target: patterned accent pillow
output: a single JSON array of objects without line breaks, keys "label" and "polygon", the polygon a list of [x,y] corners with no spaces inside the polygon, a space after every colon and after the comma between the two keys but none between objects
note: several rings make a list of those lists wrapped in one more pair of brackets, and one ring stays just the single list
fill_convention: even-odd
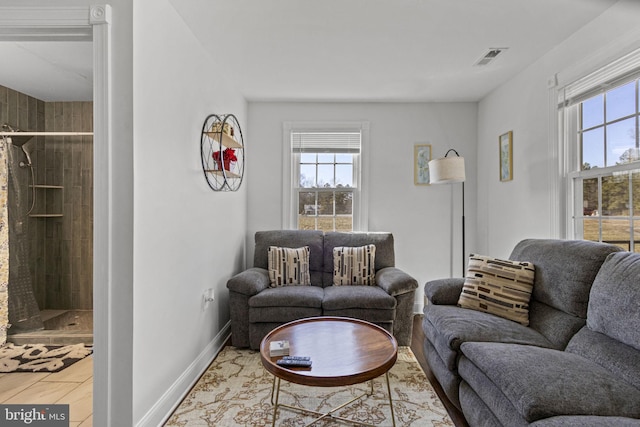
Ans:
[{"label": "patterned accent pillow", "polygon": [[532,263],[516,261],[495,259],[490,257],[472,254],[470,258],[464,285],[458,301],[458,306],[465,308],[486,312],[517,322],[525,326],[529,326],[529,303],[533,287],[535,275],[535,268]]},{"label": "patterned accent pillow", "polygon": [[310,285],[309,260],[309,255],[310,251],[308,246],[297,248],[291,248],[270,246],[268,250],[268,268],[271,287],[277,287],[289,285]]},{"label": "patterned accent pillow", "polygon": [[366,246],[356,247],[335,247],[333,250],[334,269],[333,274],[333,285],[375,285],[375,245],[371,244]]}]

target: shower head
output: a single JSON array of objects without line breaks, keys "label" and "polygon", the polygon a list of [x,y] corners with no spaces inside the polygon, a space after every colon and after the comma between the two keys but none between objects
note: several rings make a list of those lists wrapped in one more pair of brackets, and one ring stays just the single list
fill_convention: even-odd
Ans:
[{"label": "shower head", "polygon": [[23,136],[17,135],[24,130],[8,125],[6,123],[1,126],[1,132],[13,132],[17,134],[10,137],[13,145],[17,146],[21,146],[33,138],[33,136]]}]

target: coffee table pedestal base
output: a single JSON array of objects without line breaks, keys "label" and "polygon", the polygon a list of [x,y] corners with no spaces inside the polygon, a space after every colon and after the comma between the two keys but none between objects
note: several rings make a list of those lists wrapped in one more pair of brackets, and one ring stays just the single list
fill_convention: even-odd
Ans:
[{"label": "coffee table pedestal base", "polygon": [[[281,378],[274,376],[272,387],[271,399],[271,403],[274,407],[272,427],[275,427],[277,413],[279,408],[287,409],[298,412],[320,416],[309,423],[305,427],[311,426],[317,422],[327,418],[341,422],[363,426],[376,427],[375,425],[361,422],[354,420],[337,416],[333,413],[354,402],[363,398],[371,396],[374,392],[373,387],[373,380],[370,381],[370,390],[356,397],[325,413],[319,412],[305,408],[279,403],[279,395]],[[393,427],[396,426],[395,421],[394,412],[388,373],[385,374],[392,423]],[[275,395],[275,403],[274,400],[274,393]]]}]

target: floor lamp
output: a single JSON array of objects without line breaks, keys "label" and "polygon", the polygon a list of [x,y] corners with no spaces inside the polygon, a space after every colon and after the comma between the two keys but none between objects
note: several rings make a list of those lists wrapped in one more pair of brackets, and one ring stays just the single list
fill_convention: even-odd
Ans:
[{"label": "floor lamp", "polygon": [[[466,256],[465,251],[465,202],[464,193],[465,171],[464,158],[460,156],[458,152],[453,149],[449,149],[443,158],[434,159],[428,162],[430,182],[432,184],[445,184],[462,182],[462,276],[465,275]],[[455,153],[455,156],[448,157],[451,152]]]}]

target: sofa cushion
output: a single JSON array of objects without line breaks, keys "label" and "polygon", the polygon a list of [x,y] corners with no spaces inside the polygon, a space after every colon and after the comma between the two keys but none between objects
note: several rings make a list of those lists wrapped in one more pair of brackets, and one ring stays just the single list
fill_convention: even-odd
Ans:
[{"label": "sofa cushion", "polygon": [[386,324],[384,328],[389,329],[388,325],[392,325],[396,316],[396,308],[397,300],[388,294],[382,289],[376,286],[357,285],[353,286],[332,286],[324,288],[324,296],[322,304],[323,315],[328,316],[335,316],[348,317],[360,319],[381,325]]},{"label": "sofa cushion", "polygon": [[460,384],[460,378],[456,371],[450,370],[445,364],[433,345],[429,340],[425,340],[423,345],[424,353],[428,365],[433,374],[436,378],[450,401],[460,410],[460,405],[458,391]]},{"label": "sofa cushion", "polygon": [[270,246],[268,250],[268,268],[271,287],[276,287],[290,285],[310,285],[309,262],[309,247],[291,248]]},{"label": "sofa cushion", "polygon": [[313,317],[317,317],[322,315],[322,308],[298,307],[288,307],[282,306],[280,307],[256,307],[250,308],[248,317],[249,325],[260,323],[272,323],[279,325],[302,318]]},{"label": "sofa cushion", "polygon": [[337,247],[333,248],[333,262],[334,266],[333,275],[333,285],[339,286],[342,285],[375,285],[375,255],[376,247],[372,244],[358,247]]},{"label": "sofa cushion", "polygon": [[338,310],[352,308],[390,310],[395,309],[397,303],[395,298],[386,293],[383,289],[376,286],[331,286],[324,289],[324,296],[322,302],[322,306],[323,310]]},{"label": "sofa cushion", "polygon": [[535,275],[534,265],[528,262],[522,261],[503,260],[486,256],[471,254],[465,281],[458,302],[461,307],[493,314],[519,323],[526,326],[529,324],[529,303]]},{"label": "sofa cushion", "polygon": [[266,289],[250,298],[248,302],[250,307],[296,307],[308,307],[321,308],[324,292],[322,288],[311,286],[307,287],[287,286],[289,287],[270,288]]},{"label": "sofa cushion", "polygon": [[564,350],[569,341],[586,323],[586,319],[568,314],[563,311],[555,309],[539,301],[532,300],[530,304],[529,317],[529,328],[536,330],[546,338],[551,343],[553,348],[560,350]]},{"label": "sofa cushion", "polygon": [[613,427],[640,427],[640,419],[636,419],[612,416],[612,417],[582,415],[582,416],[569,415],[546,418],[535,422],[530,425],[532,427]]},{"label": "sofa cushion", "polygon": [[[490,401],[491,410],[483,400],[466,381],[461,381],[459,389],[459,394],[460,406],[464,414],[465,419],[469,426],[478,427],[526,427],[530,424],[516,412],[509,401],[503,397],[500,399]],[[495,386],[489,383],[483,382],[482,392],[484,397],[491,395],[501,395]],[[480,381],[486,381],[486,377],[483,378],[482,373],[478,372]],[[462,364],[469,363],[463,356]],[[487,388],[491,390],[491,393],[487,392]],[[472,380],[475,385],[478,382]]]},{"label": "sofa cushion", "polygon": [[640,253],[621,252],[609,255],[595,279],[591,292],[588,308],[587,325],[591,330],[599,332],[636,349],[640,351]]},{"label": "sofa cushion", "polygon": [[585,326],[572,338],[565,351],[577,354],[588,359],[609,370],[640,390],[640,352],[632,347],[598,332],[593,331]]},{"label": "sofa cushion", "polygon": [[547,239],[527,239],[518,243],[513,250],[509,258],[513,260],[525,260],[533,263],[536,268],[535,281],[531,299],[542,302],[549,306],[581,318],[586,318],[590,290],[594,280],[603,262],[610,253],[622,250],[616,246],[597,242]]},{"label": "sofa cushion", "polygon": [[467,342],[460,346],[464,356],[460,361],[459,372],[464,381],[468,383],[494,413],[499,410],[504,410],[504,399],[508,400],[515,411],[529,422],[553,416],[570,414],[579,415],[619,416],[636,418],[640,417],[640,391],[608,370],[587,359],[571,353],[551,349],[511,344]]},{"label": "sofa cushion", "polygon": [[268,269],[268,247],[273,246],[295,248],[308,246],[310,251],[309,258],[309,267],[311,284],[317,286],[322,286],[322,281],[324,238],[324,232],[315,230],[271,230],[267,231],[259,231],[255,233],[254,266],[259,268]]},{"label": "sofa cushion", "polygon": [[459,350],[462,343],[469,341],[496,342],[526,344],[544,347],[552,347],[551,343],[537,331],[512,321],[496,316],[478,311],[465,309],[455,306],[426,305],[424,309],[423,329],[427,338],[435,347],[448,369],[455,370]]},{"label": "sofa cushion", "polygon": [[395,267],[394,242],[393,235],[388,232],[354,232],[350,233],[340,232],[326,232],[324,235],[324,254],[323,277],[323,286],[331,286],[333,283],[334,262],[333,261],[333,248],[342,246],[357,247],[372,244],[376,246],[375,265],[374,270],[377,271],[387,267]]},{"label": "sofa cushion", "polygon": [[322,287],[310,286],[284,286],[286,287],[269,288],[250,298],[248,302],[249,306],[249,322],[271,322],[282,323],[306,317],[318,316],[322,314],[322,300],[324,293]]}]

